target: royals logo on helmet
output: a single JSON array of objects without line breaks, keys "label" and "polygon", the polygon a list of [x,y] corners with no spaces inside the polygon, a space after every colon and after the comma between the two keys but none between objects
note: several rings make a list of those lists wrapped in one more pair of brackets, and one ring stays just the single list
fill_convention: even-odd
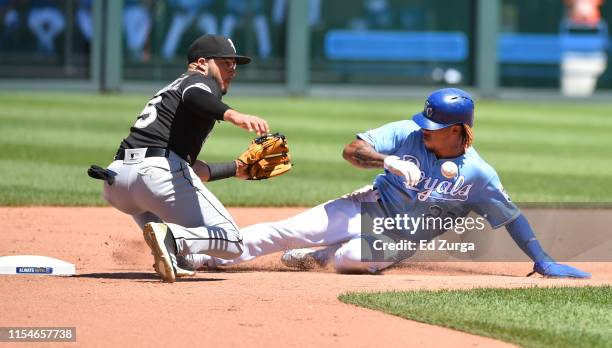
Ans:
[{"label": "royals logo on helmet", "polygon": [[434,111],[433,112],[433,108],[430,105],[429,101],[426,101],[425,104],[425,109],[424,107],[425,114],[428,118],[432,116]]}]

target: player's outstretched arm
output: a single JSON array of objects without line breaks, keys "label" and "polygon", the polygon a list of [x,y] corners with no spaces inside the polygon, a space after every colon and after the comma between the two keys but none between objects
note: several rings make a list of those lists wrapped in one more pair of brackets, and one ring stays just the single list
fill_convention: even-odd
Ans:
[{"label": "player's outstretched arm", "polygon": [[374,147],[365,141],[360,139],[357,139],[346,145],[343,151],[343,158],[355,166],[361,168],[383,168],[384,164],[384,159],[388,156],[375,151]]},{"label": "player's outstretched arm", "polygon": [[259,117],[251,115],[243,114],[239,112],[232,109],[229,109],[224,113],[223,118],[224,120],[233,124],[239,127],[249,131],[255,132],[259,135],[268,134],[270,130],[267,121]]},{"label": "player's outstretched arm", "polygon": [[527,219],[522,214],[516,219],[505,226],[507,230],[516,243],[534,262],[534,266],[533,271],[547,277],[572,278],[590,278],[591,274],[580,270],[571,266],[557,263],[544,251],[536,237]]},{"label": "player's outstretched arm", "polygon": [[361,168],[384,168],[395,175],[402,177],[406,180],[407,184],[414,187],[419,181],[421,176],[421,171],[414,163],[402,160],[399,157],[382,154],[376,151],[372,145],[361,139],[356,139],[345,147],[343,153],[343,158],[355,166]]}]

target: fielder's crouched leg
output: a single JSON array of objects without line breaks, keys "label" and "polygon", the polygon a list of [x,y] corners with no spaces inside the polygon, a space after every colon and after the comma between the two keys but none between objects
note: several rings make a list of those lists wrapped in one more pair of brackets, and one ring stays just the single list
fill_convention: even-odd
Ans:
[{"label": "fielder's crouched leg", "polygon": [[218,258],[227,259],[233,259],[239,257],[243,251],[243,245],[242,238],[239,232],[228,225],[225,228],[212,226],[207,226],[192,228],[186,228],[176,224],[167,223],[174,236],[178,251],[176,254],[182,256],[190,254],[204,254]]}]

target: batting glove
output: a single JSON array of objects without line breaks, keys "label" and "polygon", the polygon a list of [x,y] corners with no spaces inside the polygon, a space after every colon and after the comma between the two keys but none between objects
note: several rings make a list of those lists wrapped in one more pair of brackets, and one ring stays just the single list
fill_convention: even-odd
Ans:
[{"label": "batting glove", "polygon": [[591,278],[591,274],[580,270],[571,266],[549,261],[539,261],[534,263],[534,271],[546,277],[565,278]]},{"label": "batting glove", "polygon": [[413,163],[408,161],[401,160],[398,156],[389,156],[384,159],[384,168],[390,172],[396,175],[404,178],[409,186],[414,187],[419,181],[421,176],[421,172],[419,168]]}]

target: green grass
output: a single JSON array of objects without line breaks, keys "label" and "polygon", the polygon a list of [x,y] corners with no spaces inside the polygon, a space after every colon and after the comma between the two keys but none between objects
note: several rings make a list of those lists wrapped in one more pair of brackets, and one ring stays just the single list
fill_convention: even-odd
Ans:
[{"label": "green grass", "polygon": [[[105,95],[70,93],[9,93],[0,94],[0,205],[104,205],[100,195],[101,183],[88,178],[85,173],[90,164],[108,165],[121,141],[148,99],[148,95]],[[497,169],[507,190],[516,202],[611,202],[612,193],[612,162],[609,157],[612,146],[612,104],[480,102],[477,106],[475,145],[483,157]],[[351,100],[229,97],[225,100],[236,109],[267,118],[274,130],[284,132],[288,137],[296,166],[290,174],[265,182],[245,182],[233,179],[208,184],[209,188],[227,205],[314,205],[370,183],[378,171],[354,169],[340,158],[343,145],[354,139],[354,134],[392,121],[407,118],[422,108],[422,100]],[[200,157],[205,160],[224,161],[234,158],[245,149],[252,135],[229,124],[221,123],[215,128]]]},{"label": "green grass", "polygon": [[603,287],[582,287],[503,289],[476,289],[467,291],[455,290],[342,294],[339,298],[343,302],[365,307],[420,322],[442,326],[470,333],[502,340],[526,347],[610,347],[612,340],[612,286]]}]

